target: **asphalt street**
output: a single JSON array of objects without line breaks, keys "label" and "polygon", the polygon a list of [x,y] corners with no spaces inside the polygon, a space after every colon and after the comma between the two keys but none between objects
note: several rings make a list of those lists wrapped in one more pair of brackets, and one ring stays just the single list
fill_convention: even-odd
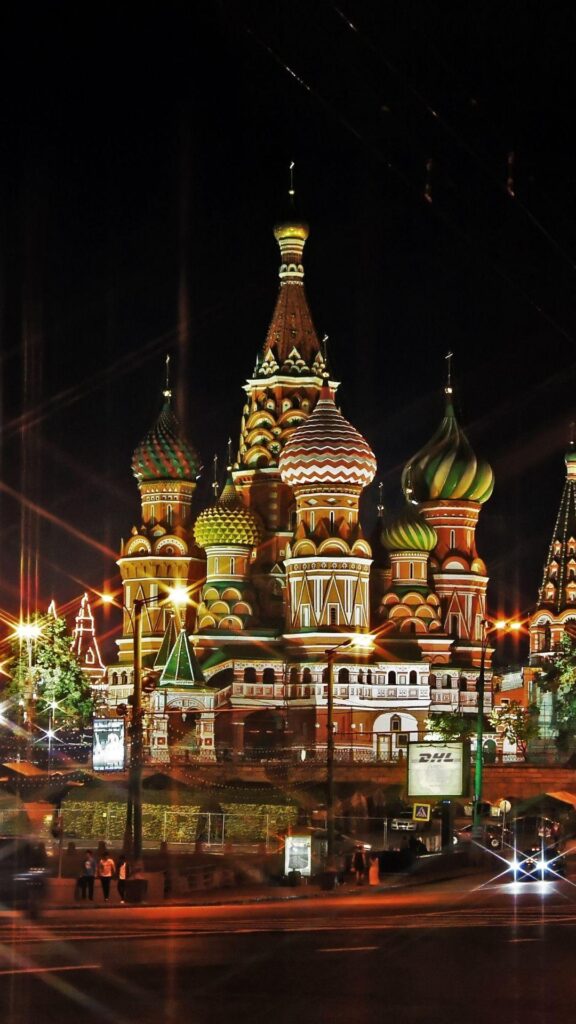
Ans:
[{"label": "asphalt street", "polygon": [[292,1022],[303,1018],[325,1023],[399,1020],[408,1024],[456,1021],[535,1024],[572,1017],[576,994],[573,948],[576,923],[576,888],[571,882],[504,884],[484,876],[383,893],[363,890],[339,897],[329,893],[310,898],[220,906],[114,907],[49,911],[37,925],[12,912],[0,917],[0,1000],[8,1024],[34,1024],[70,1021],[156,1024],[186,1019],[196,1024],[237,1020]]}]

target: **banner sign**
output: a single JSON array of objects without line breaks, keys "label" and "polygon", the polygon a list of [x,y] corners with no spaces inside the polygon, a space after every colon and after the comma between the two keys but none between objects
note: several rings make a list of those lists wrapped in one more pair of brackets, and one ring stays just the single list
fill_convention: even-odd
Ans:
[{"label": "banner sign", "polygon": [[408,744],[408,797],[426,796],[447,797],[463,795],[465,783],[464,772],[464,744],[460,742],[416,742]]},{"label": "banner sign", "polygon": [[311,851],[312,835],[288,835],[285,841],[285,866],[284,870],[287,876],[291,871],[298,871],[303,876],[308,878],[311,874]]},{"label": "banner sign", "polygon": [[125,766],[125,725],[123,720],[107,719],[95,719],[93,723],[93,770],[123,770]]}]

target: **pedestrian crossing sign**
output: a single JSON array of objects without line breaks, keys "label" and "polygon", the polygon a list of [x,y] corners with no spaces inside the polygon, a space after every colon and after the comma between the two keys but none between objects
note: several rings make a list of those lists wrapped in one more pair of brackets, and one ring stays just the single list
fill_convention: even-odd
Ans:
[{"label": "pedestrian crossing sign", "polygon": [[426,822],[430,821],[431,805],[428,803],[414,803],[412,817],[414,821],[419,821]]}]

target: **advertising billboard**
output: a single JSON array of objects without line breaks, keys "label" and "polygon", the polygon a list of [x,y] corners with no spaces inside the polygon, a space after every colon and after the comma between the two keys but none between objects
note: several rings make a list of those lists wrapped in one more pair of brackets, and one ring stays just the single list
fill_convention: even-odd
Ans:
[{"label": "advertising billboard", "polygon": [[107,719],[95,719],[93,723],[93,757],[92,761],[94,770],[122,770],[125,766],[125,726],[123,720]]},{"label": "advertising billboard", "polygon": [[415,742],[408,745],[408,797],[434,796],[439,797],[463,796],[465,783],[465,769],[464,746],[463,742]]},{"label": "advertising billboard", "polygon": [[303,877],[309,877],[311,873],[311,849],[312,837],[309,835],[290,835],[286,836],[285,847],[285,866],[284,870],[286,875],[293,871],[298,871]]}]

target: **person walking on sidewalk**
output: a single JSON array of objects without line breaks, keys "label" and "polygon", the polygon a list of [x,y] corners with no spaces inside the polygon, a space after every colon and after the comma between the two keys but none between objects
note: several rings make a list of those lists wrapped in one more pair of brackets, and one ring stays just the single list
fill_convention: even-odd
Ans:
[{"label": "person walking on sidewalk", "polygon": [[364,852],[362,846],[357,845],[354,853],[352,865],[355,875],[356,884],[361,885],[364,879],[366,868],[366,862]]},{"label": "person walking on sidewalk", "polygon": [[115,863],[109,853],[105,852],[100,859],[98,865],[98,873],[101,883],[104,900],[104,902],[109,902],[110,888],[111,881],[115,873]]},{"label": "person walking on sidewalk", "polygon": [[82,865],[78,881],[81,899],[93,901],[94,897],[94,881],[96,873],[96,862],[91,850],[86,850],[83,858]]},{"label": "person walking on sidewalk", "polygon": [[117,887],[121,905],[125,904],[126,886],[126,882],[129,875],[129,865],[126,857],[123,852],[119,857],[117,873]]}]

